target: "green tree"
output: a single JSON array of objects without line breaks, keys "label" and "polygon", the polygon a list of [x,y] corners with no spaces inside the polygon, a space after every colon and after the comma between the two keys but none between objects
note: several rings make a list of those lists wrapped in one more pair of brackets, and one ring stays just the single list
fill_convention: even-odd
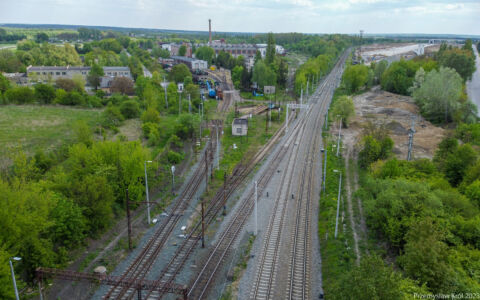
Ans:
[{"label": "green tree", "polygon": [[48,41],[49,40],[49,36],[45,33],[43,32],[39,32],[41,33],[37,33],[35,39],[37,43],[43,43]]},{"label": "green tree", "polygon": [[130,95],[134,94],[134,83],[131,78],[119,76],[114,78],[111,85],[111,92],[116,93],[118,93],[126,95]]},{"label": "green tree", "polygon": [[93,64],[91,68],[87,77],[87,80],[89,84],[95,88],[96,91],[97,89],[100,84],[101,77],[104,76],[104,72],[102,67],[96,64]]},{"label": "green tree", "polygon": [[91,129],[87,123],[83,120],[79,120],[74,124],[73,129],[75,136],[76,142],[84,144],[88,147],[90,147],[93,143],[93,134]]},{"label": "green tree", "polygon": [[343,125],[343,126],[348,127],[350,118],[355,115],[355,109],[353,101],[351,97],[345,96],[340,96],[334,103],[332,109],[332,113],[335,118],[339,119],[341,118]]},{"label": "green tree", "polygon": [[267,64],[271,64],[274,62],[276,51],[275,39],[273,34],[271,31],[267,36],[267,46],[265,60]]},{"label": "green tree", "polygon": [[10,89],[5,92],[4,96],[6,100],[6,103],[22,104],[33,103],[35,100],[35,96],[33,90],[28,87],[16,87]]},{"label": "green tree", "polygon": [[458,74],[462,77],[464,81],[471,80],[472,76],[475,71],[475,58],[473,55],[472,51],[467,50],[463,50],[456,48],[452,48],[438,53],[437,58],[440,64],[445,67],[451,68],[456,70]]},{"label": "green tree", "polygon": [[381,60],[381,61],[375,64],[374,74],[376,83],[379,83],[382,77],[388,66],[388,62],[385,60]]},{"label": "green tree", "polygon": [[277,83],[279,87],[284,87],[287,85],[288,71],[288,65],[285,61],[284,59],[279,59],[277,75]]},{"label": "green tree", "polygon": [[184,64],[178,64],[174,66],[173,66],[171,71],[169,75],[170,80],[174,81],[175,83],[179,83],[184,81],[185,77],[189,76],[192,77],[192,75],[190,71],[186,65]]},{"label": "green tree", "polygon": [[351,65],[346,68],[342,78],[342,82],[349,93],[354,93],[358,91],[366,85],[368,80],[368,67],[361,65]]},{"label": "green tree", "polygon": [[207,61],[209,65],[211,65],[215,56],[215,52],[212,47],[205,46],[204,46],[197,48],[195,54],[196,58]]},{"label": "green tree", "polygon": [[125,119],[130,119],[139,117],[140,111],[140,109],[137,101],[136,101],[132,99],[122,102],[120,106],[120,110]]},{"label": "green tree", "polygon": [[253,69],[252,77],[252,81],[256,82],[259,87],[262,88],[265,86],[270,85],[275,85],[276,81],[276,75],[274,71],[262,61],[258,61],[255,65]]},{"label": "green tree", "polygon": [[35,92],[35,97],[37,101],[43,104],[48,104],[52,103],[56,96],[56,93],[54,87],[50,85],[46,84],[37,84],[34,86]]},{"label": "green tree", "polygon": [[0,95],[4,94],[10,87],[11,86],[10,82],[4,75],[0,73]]},{"label": "green tree", "polygon": [[185,45],[181,45],[178,51],[178,55],[181,56],[185,56],[186,54],[187,49]]},{"label": "green tree", "polygon": [[406,61],[402,59],[402,60],[392,63],[387,69],[384,73],[381,79],[381,83],[382,89],[395,93],[404,95],[408,95],[408,91],[411,86],[417,69],[417,65],[411,61]]},{"label": "green tree", "polygon": [[237,89],[240,87],[241,81],[241,76],[243,72],[244,67],[240,66],[235,66],[231,72],[232,80],[234,84]]},{"label": "green tree", "polygon": [[400,273],[394,271],[392,267],[385,264],[379,256],[367,256],[361,259],[360,266],[356,266],[342,277],[338,285],[331,295],[326,295],[335,299],[354,299],[361,300],[382,299],[401,300],[405,299],[402,284],[406,284],[410,286],[414,286],[413,282],[403,279]]},{"label": "green tree", "polygon": [[469,144],[465,144],[460,146],[447,156],[444,167],[444,172],[447,178],[452,185],[456,186],[461,183],[469,167],[475,163],[477,159],[477,153]]},{"label": "green tree", "polygon": [[413,93],[413,97],[421,109],[426,118],[433,122],[438,122],[443,119],[445,123],[452,120],[452,116],[460,107],[459,101],[462,91],[462,79],[453,69],[441,67],[439,71],[433,70],[426,75],[424,81],[419,88],[415,89]]},{"label": "green tree", "polygon": [[451,292],[454,279],[453,271],[448,263],[448,246],[444,243],[445,233],[434,223],[430,217],[413,223],[411,228],[407,234],[406,238],[407,242],[404,248],[404,253],[400,258],[400,263],[408,275],[415,280],[419,280],[421,284],[425,283],[434,293],[443,292]]},{"label": "green tree", "polygon": [[0,52],[0,71],[4,72],[9,73],[19,72],[22,66],[22,63],[16,55],[11,50],[5,49],[1,49]]}]

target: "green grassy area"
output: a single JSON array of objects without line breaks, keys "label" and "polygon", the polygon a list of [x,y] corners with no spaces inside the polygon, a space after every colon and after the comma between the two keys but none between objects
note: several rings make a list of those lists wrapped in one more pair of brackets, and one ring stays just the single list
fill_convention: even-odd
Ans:
[{"label": "green grassy area", "polygon": [[0,149],[0,157],[8,156],[9,149],[21,146],[26,153],[33,154],[36,150],[41,149],[45,151],[49,151],[66,143],[73,141],[73,126],[76,121],[83,120],[92,126],[99,123],[100,117],[102,111],[97,109],[81,109],[69,107],[56,106],[16,105],[0,106],[0,143],[2,146]]},{"label": "green grassy area", "polygon": [[[330,292],[339,281],[339,278],[346,272],[351,269],[355,262],[355,256],[353,248],[353,238],[351,229],[348,223],[348,211],[345,207],[346,201],[346,192],[344,188],[347,174],[345,174],[344,162],[341,156],[337,157],[335,154],[336,148],[336,141],[333,139],[328,141],[327,145],[326,192],[322,191],[320,197],[318,230],[321,247],[322,263],[322,274],[324,279],[323,286],[326,296]],[[342,171],[342,183],[338,230],[337,238],[334,237],[335,229],[339,181],[339,173],[334,172],[334,170]],[[342,216],[344,212],[344,222],[341,222]],[[344,231],[343,223],[347,224]]]},{"label": "green grassy area", "polygon": [[[215,172],[215,177],[219,179],[223,179],[223,175],[225,171],[229,174],[233,171],[234,167],[241,161],[245,163],[266,143],[282,124],[285,117],[283,113],[279,122],[276,111],[272,111],[271,126],[266,133],[265,129],[266,125],[266,115],[256,115],[249,119],[248,120],[248,136],[233,136],[232,134],[231,125],[234,118],[234,112],[231,112],[227,117],[224,127],[224,134],[221,141],[223,150],[223,156],[220,162],[220,170]],[[236,149],[233,148],[235,143]]]},{"label": "green grassy area", "polygon": [[42,32],[46,33],[49,37],[53,37],[61,33],[77,33],[77,30],[69,29],[61,29],[39,28],[19,28],[5,27],[1,27],[7,31],[7,34],[22,34],[26,35],[28,39],[34,39],[37,34]]}]

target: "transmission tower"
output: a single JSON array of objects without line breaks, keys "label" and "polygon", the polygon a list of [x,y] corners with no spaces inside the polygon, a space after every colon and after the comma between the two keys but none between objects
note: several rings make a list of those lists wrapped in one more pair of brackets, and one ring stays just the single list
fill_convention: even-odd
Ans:
[{"label": "transmission tower", "polygon": [[408,148],[407,161],[410,161],[411,159],[413,143],[413,138],[416,131],[415,130],[415,116],[412,116],[412,123],[411,128],[409,131],[409,139]]}]

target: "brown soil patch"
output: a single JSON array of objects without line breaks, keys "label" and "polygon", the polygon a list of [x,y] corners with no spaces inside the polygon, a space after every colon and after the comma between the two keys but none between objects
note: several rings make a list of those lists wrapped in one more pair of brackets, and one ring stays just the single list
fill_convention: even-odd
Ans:
[{"label": "brown soil patch", "polygon": [[385,125],[389,130],[390,137],[395,141],[394,152],[398,159],[406,159],[408,150],[408,132],[411,127],[412,119],[415,115],[415,132],[413,143],[413,158],[432,158],[437,147],[445,135],[444,129],[433,125],[420,116],[418,109],[411,97],[398,95],[383,91],[377,87],[370,91],[353,98],[355,106],[356,115],[351,121],[350,127],[346,130],[342,130],[344,135],[344,143],[355,145],[361,138],[363,126],[369,121],[377,125]]}]

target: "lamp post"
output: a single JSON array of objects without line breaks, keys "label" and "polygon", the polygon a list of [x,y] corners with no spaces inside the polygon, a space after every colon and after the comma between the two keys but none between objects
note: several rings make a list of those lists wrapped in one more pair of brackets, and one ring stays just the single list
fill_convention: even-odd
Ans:
[{"label": "lamp post", "polygon": [[336,238],[338,233],[338,225],[339,211],[340,199],[341,191],[342,177],[342,173],[338,170],[333,170],[333,172],[338,173],[340,173],[339,182],[339,186],[337,200],[337,207],[336,218],[335,233],[334,237]]},{"label": "lamp post", "polygon": [[147,211],[147,221],[149,225],[151,223],[150,210],[149,196],[148,183],[147,169],[146,164],[148,163],[152,163],[152,161],[146,161],[144,162],[145,178],[145,187],[146,193]]},{"label": "lamp post", "polygon": [[10,266],[12,279],[15,293],[16,299],[19,300],[19,295],[17,287],[16,282],[12,260],[15,261],[19,261],[23,258],[19,257],[13,257],[9,258],[9,264]]},{"label": "lamp post", "polygon": [[175,166],[173,165],[171,166],[172,180],[172,194],[175,195],[174,188],[174,180]]}]

